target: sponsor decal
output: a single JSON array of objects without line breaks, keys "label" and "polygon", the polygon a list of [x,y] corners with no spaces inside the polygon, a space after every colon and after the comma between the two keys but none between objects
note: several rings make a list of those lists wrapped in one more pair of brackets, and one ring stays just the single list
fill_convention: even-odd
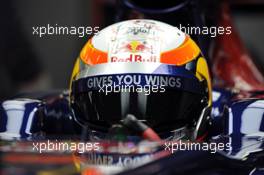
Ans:
[{"label": "sponsor decal", "polygon": [[157,57],[152,55],[150,56],[145,56],[142,54],[129,54],[127,58],[127,54],[126,54],[122,57],[121,55],[117,56],[113,56],[111,57],[110,62],[157,62]]},{"label": "sponsor decal", "polygon": [[121,74],[119,75],[109,75],[92,77],[88,77],[86,80],[87,84],[87,88],[90,89],[106,86],[121,85],[139,85],[146,86],[144,85],[159,86],[164,86],[174,88],[181,88],[182,84],[182,80],[181,77],[172,76],[158,75],[137,74]]},{"label": "sponsor decal", "polygon": [[144,41],[143,43],[139,41],[135,40],[130,42],[126,45],[125,44],[125,48],[129,51],[133,53],[139,52],[150,51],[150,47],[146,46],[146,42]]},{"label": "sponsor decal", "polygon": [[147,92],[144,94],[148,95],[152,92],[164,92],[168,89],[173,90],[184,90],[195,93],[202,93],[201,85],[198,80],[194,77],[188,77],[177,75],[153,74],[141,74],[137,73],[137,74],[130,73],[128,74],[114,74],[93,76],[80,79],[74,84],[73,89],[79,92],[97,91],[101,93],[105,93],[116,92]]},{"label": "sponsor decal", "polygon": [[85,164],[100,165],[106,165],[110,166],[111,165],[124,167],[127,166],[136,166],[147,162],[151,160],[152,160],[154,155],[150,154],[140,154],[130,155],[130,156],[126,154],[114,154],[108,153],[110,154],[106,154],[100,153],[102,154],[96,153],[92,153],[90,154],[86,154],[86,160]]},{"label": "sponsor decal", "polygon": [[[111,53],[110,51],[109,54],[109,62],[158,62],[159,60],[160,55],[158,45],[157,43],[149,43],[152,41],[148,40],[132,40],[130,41],[124,41],[119,43],[115,43],[112,47]],[[156,46],[153,45],[155,44]]]}]

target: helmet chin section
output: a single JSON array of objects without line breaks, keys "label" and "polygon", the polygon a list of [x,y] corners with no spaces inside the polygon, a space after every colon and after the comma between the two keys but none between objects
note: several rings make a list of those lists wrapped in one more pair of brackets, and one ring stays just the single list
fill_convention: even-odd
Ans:
[{"label": "helmet chin section", "polygon": [[193,132],[191,138],[193,139],[191,140],[198,141],[203,141],[207,136],[210,123],[210,121],[211,107],[205,107],[202,111],[198,120],[195,126],[195,128]]}]

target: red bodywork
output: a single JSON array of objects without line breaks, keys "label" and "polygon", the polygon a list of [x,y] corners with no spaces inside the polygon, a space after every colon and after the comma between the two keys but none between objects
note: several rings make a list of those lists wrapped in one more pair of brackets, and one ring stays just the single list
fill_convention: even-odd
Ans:
[{"label": "red bodywork", "polygon": [[252,91],[257,90],[257,91],[264,90],[264,80],[263,76],[257,68],[255,64],[253,63],[252,59],[249,55],[242,42],[239,36],[237,31],[236,31],[231,18],[228,4],[224,4],[221,8],[221,16],[219,22],[219,26],[228,27],[232,27],[232,33],[229,35],[220,35],[217,37],[212,58],[213,68],[212,66],[213,77],[217,80],[215,81],[218,86],[236,88],[240,90],[248,91]]}]

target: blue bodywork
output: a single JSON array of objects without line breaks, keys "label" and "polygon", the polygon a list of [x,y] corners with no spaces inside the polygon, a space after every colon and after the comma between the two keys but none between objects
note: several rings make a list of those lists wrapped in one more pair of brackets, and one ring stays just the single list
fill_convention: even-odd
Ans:
[{"label": "blue bodywork", "polygon": [[[264,100],[262,92],[243,93],[222,89],[215,88],[213,92],[213,104],[211,116],[210,143],[230,143],[232,149],[220,151],[213,155],[207,152],[201,151],[183,151],[161,159],[156,160],[150,163],[127,172],[124,174],[142,174],[143,170],[147,174],[156,174],[162,172],[162,174],[170,174],[174,172],[181,174],[181,170],[194,174],[198,172],[201,174],[249,174],[253,175],[264,174]],[[80,136],[81,128],[78,123],[74,120],[74,113],[70,107],[67,93],[62,93],[48,97],[32,99],[28,98],[17,98],[12,100],[4,101],[0,106],[0,136],[4,139],[23,139],[30,140],[44,138],[49,138],[49,135],[59,135],[66,138],[70,135]],[[186,166],[188,162],[196,162],[196,166]],[[206,165],[204,169],[200,168]]]}]

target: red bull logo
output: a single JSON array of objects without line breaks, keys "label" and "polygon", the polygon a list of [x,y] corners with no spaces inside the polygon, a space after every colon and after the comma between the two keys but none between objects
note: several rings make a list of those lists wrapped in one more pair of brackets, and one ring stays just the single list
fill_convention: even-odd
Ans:
[{"label": "red bull logo", "polygon": [[157,62],[157,60],[155,56],[151,56],[147,58],[146,58],[139,54],[131,54],[127,57],[122,57],[112,56],[111,58],[111,62]]},{"label": "red bull logo", "polygon": [[133,41],[132,41],[125,46],[125,48],[129,51],[133,53],[147,51],[151,50],[146,46],[146,45],[141,42],[135,40]]},{"label": "red bull logo", "polygon": [[145,41],[132,40],[132,41],[127,42],[123,42],[121,47],[118,48],[114,54],[111,54],[110,58],[110,62],[157,62],[158,60],[157,56],[153,54],[151,50],[152,46],[147,45]]}]

